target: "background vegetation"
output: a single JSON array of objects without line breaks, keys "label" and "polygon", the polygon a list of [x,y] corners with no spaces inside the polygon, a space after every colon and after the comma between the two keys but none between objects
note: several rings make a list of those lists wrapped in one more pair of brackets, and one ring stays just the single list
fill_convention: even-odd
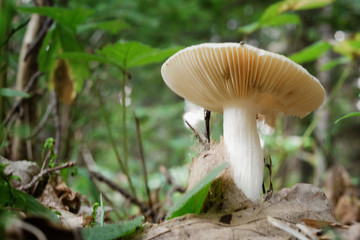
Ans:
[{"label": "background vegetation", "polygon": [[[360,155],[360,118],[356,116],[334,123],[339,118],[360,109],[359,91],[360,87],[359,67],[360,45],[360,0],[289,0],[280,2],[254,0],[250,1],[228,0],[166,0],[146,1],[138,0],[18,1],[0,0],[0,24],[1,60],[0,71],[1,91],[0,112],[2,121],[1,138],[1,155],[11,160],[26,159],[42,164],[42,146],[47,138],[53,137],[55,141],[56,163],[74,161],[78,163],[77,170],[64,170],[63,175],[70,187],[85,195],[91,202],[99,201],[99,190],[109,199],[108,204],[114,207],[113,220],[125,219],[137,214],[139,210],[122,196],[101,185],[93,185],[90,180],[88,170],[99,172],[148,203],[148,198],[144,181],[144,170],[141,159],[143,154],[146,163],[148,183],[153,203],[162,203],[171,186],[159,170],[159,166],[165,166],[178,184],[185,187],[191,158],[189,152],[195,158],[197,150],[196,140],[183,122],[184,102],[167,88],[160,75],[160,66],[165,59],[183,47],[204,42],[244,42],[251,45],[288,56],[302,65],[324,85],[328,96],[324,105],[316,112],[303,119],[288,117],[279,118],[273,129],[262,131],[266,155],[272,157],[275,189],[301,182],[308,182],[321,186],[327,170],[337,164],[343,165],[350,172],[353,182],[359,186],[360,169],[358,162]],[[39,13],[42,17],[39,33],[44,28],[44,33],[29,55],[34,57],[34,65],[25,82],[19,81],[22,43],[31,13]],[[211,120],[212,138],[219,141],[221,130],[221,116],[213,114]],[[24,87],[35,73],[40,76],[28,92]],[[15,114],[11,115],[14,105],[21,97],[25,107],[17,108]]]}]

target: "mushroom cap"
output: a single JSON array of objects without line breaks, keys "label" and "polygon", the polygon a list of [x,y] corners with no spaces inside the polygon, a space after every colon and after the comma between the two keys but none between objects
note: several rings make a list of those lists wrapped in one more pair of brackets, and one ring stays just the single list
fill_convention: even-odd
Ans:
[{"label": "mushroom cap", "polygon": [[161,72],[163,78],[167,86],[180,96],[204,108],[215,112],[222,113],[224,108],[244,104],[253,104],[256,111],[264,117],[272,117],[280,112],[289,115],[304,117],[317,108],[323,103],[325,96],[324,89],[318,80],[307,72],[304,68],[284,56],[256,48],[246,44],[232,43],[206,43],[189,47],[179,51],[171,57],[162,65]]}]

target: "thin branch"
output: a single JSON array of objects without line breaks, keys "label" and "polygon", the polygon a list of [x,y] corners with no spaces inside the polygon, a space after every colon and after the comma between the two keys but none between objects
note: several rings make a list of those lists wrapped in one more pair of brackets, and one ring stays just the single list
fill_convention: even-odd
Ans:
[{"label": "thin branch", "polygon": [[42,40],[43,38],[46,34],[48,30],[51,26],[53,22],[54,21],[50,18],[47,18],[44,23],[41,29],[32,43],[29,47],[25,55],[24,60],[25,62],[27,59],[38,45],[42,43]]},{"label": "thin branch", "polygon": [[101,111],[105,121],[105,126],[108,133],[109,138],[113,148],[116,158],[118,161],[121,169],[127,178],[131,190],[134,196],[136,196],[136,192],[134,187],[133,186],[132,181],[129,174],[128,170],[124,164],[117,149],[117,147],[115,141],[113,137],[111,128],[110,127],[110,122],[104,108],[104,104],[97,86],[94,85],[95,91],[95,92],[99,105]]},{"label": "thin branch", "polygon": [[[3,123],[4,126],[8,125],[10,121],[14,114],[18,111],[20,106],[25,100],[25,98],[21,98],[17,100],[13,106],[9,111]],[[39,71],[38,71],[33,74],[28,82],[25,87],[23,91],[26,93],[30,92],[29,91],[35,83],[39,76],[40,76],[43,74]]]},{"label": "thin branch", "polygon": [[159,169],[161,173],[165,176],[167,183],[173,186],[174,187],[173,192],[177,191],[181,193],[184,193],[186,191],[183,187],[179,185],[171,175],[165,166],[160,166]]},{"label": "thin branch", "polygon": [[32,138],[37,135],[40,130],[44,127],[50,115],[53,110],[55,104],[52,100],[51,102],[48,106],[42,118],[38,124],[34,129],[30,136],[27,138]]},{"label": "thin branch", "polygon": [[204,141],[203,140],[199,134],[199,133],[196,132],[196,131],[190,124],[186,119],[185,122],[192,131],[199,142],[200,143],[203,145],[205,145]]},{"label": "thin branch", "polygon": [[53,168],[49,168],[41,171],[39,174],[34,177],[33,178],[30,183],[24,186],[20,187],[21,192],[22,191],[26,191],[33,187],[39,180],[50,173],[66,168],[75,166],[77,164],[74,162],[68,162]]},{"label": "thin branch", "polygon": [[211,111],[210,111],[206,109],[204,109],[204,113],[205,127],[205,140],[206,138],[208,145],[210,142],[210,125]]},{"label": "thin branch", "polygon": [[[132,112],[135,120],[137,136],[138,140],[138,144],[143,171],[144,177],[144,181],[148,198],[150,210],[153,206],[151,196],[150,190],[148,184],[148,178],[146,165],[145,160],[141,135],[139,118],[136,116],[134,112]],[[154,213],[153,212],[150,214],[152,218],[154,217]]]},{"label": "thin branch", "polygon": [[137,198],[125,189],[119,186],[115,183],[98,173],[97,172],[89,171],[90,175],[100,181],[105,183],[114,190],[120,193],[121,194],[132,203],[138,206],[141,210],[144,213],[148,211],[149,211],[149,207],[147,207],[144,203],[140,202]]},{"label": "thin branch", "polygon": [[19,26],[14,29],[15,28],[11,29],[11,30],[7,37],[0,46],[0,48],[1,48],[9,41],[12,36],[13,35],[18,31],[24,27],[29,23],[30,19],[30,18],[28,19],[23,23],[19,25]]},{"label": "thin branch", "polygon": [[[57,95],[56,94],[54,90],[51,95],[52,95],[52,99],[54,103],[54,126],[56,130],[55,135],[55,142],[54,151],[59,157],[61,145],[61,130],[62,126],[61,124],[59,107],[60,107]],[[59,161],[56,158],[55,163]]]}]

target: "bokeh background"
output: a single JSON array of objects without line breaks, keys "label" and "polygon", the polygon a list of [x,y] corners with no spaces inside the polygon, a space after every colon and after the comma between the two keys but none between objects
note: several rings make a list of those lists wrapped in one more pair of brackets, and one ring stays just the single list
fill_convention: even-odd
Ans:
[{"label": "bokeh background", "polygon": [[[185,188],[192,156],[196,157],[200,148],[192,132],[184,123],[183,116],[203,135],[202,110],[187,105],[166,86],[160,75],[161,64],[170,55],[183,47],[206,42],[244,42],[251,45],[288,56],[302,65],[322,82],[327,94],[325,104],[318,110],[303,119],[282,116],[277,119],[273,128],[259,125],[266,158],[271,157],[273,168],[272,180],[275,190],[293,185],[298,182],[307,182],[323,187],[328,169],[336,165],[343,165],[350,175],[352,183],[359,187],[360,165],[360,116],[355,116],[334,122],[347,114],[360,112],[360,78],[359,74],[360,38],[360,0],[269,1],[221,0],[134,0],[20,1],[0,0],[0,16],[1,62],[0,75],[1,87],[21,90],[16,79],[19,74],[19,56],[27,26],[19,29],[6,41],[10,32],[28,20],[32,11],[24,7],[42,6],[59,7],[69,10],[63,17],[57,16],[47,29],[47,34],[40,43],[36,69],[43,73],[31,92],[31,112],[18,114],[9,124],[2,124],[1,155],[9,159],[27,159],[42,163],[41,153],[45,139],[52,137],[56,139],[56,150],[60,162],[76,161],[79,168],[62,173],[69,185],[84,195],[92,202],[97,201],[99,191],[104,193],[113,207],[117,209],[115,218],[124,218],[137,213],[137,209],[126,201],[121,195],[98,183],[94,185],[90,180],[87,169],[97,170],[128,190],[129,183],[117,159],[128,159],[127,169],[139,199],[147,199],[135,118],[138,117],[150,188],[154,201],[162,202],[171,187],[158,167],[164,166],[179,184]],[[121,64],[91,58],[83,53],[100,56],[103,48],[127,42],[134,42],[156,49],[172,49],[160,59],[124,69]],[[3,122],[19,95],[2,93],[0,113]],[[219,141],[222,130],[222,116],[213,112],[211,119],[211,133],[214,140]],[[37,133],[32,134],[48,111],[48,117]],[[72,10],[76,17],[61,30]],[[72,72],[66,80],[55,71]],[[54,47],[57,32],[62,46]],[[61,54],[77,52],[75,59]],[[26,121],[21,118],[25,113],[32,121]],[[21,141],[20,147],[14,148],[14,141]],[[68,59],[67,64],[58,62],[60,58]],[[171,200],[175,200],[181,193],[174,193]],[[123,111],[124,101],[126,106],[125,122]],[[53,14],[48,11],[40,14],[47,16]],[[48,53],[55,48],[56,56]],[[108,51],[117,53],[115,48]]]}]

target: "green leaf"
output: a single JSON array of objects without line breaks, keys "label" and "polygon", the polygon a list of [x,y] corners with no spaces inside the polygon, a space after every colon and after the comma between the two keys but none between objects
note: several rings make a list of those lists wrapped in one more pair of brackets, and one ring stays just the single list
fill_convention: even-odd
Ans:
[{"label": "green leaf", "polygon": [[94,11],[87,9],[70,9],[55,7],[18,7],[17,10],[24,13],[36,13],[40,15],[45,16],[52,18],[55,22],[62,24],[71,28],[75,30],[76,26],[77,26],[81,23],[82,23],[90,16],[94,13]]},{"label": "green leaf", "polygon": [[103,63],[111,64],[116,66],[121,67],[117,61],[113,59],[111,59],[107,57],[95,54],[91,54],[82,52],[64,52],[66,53],[61,53],[57,55],[59,58],[63,58],[71,60],[71,59],[76,60],[81,60],[89,62],[94,61],[98,62]]},{"label": "green leaf", "polygon": [[0,184],[0,190],[1,194],[0,201],[0,208],[9,207],[23,211],[25,214],[44,217],[56,222],[59,221],[56,214],[51,211],[51,210],[40,203],[33,197],[30,195],[17,190],[3,184]]},{"label": "green leaf", "polygon": [[16,90],[9,88],[0,88],[0,96],[9,97],[18,97],[29,98],[30,96],[29,94],[21,91]]},{"label": "green leaf", "polygon": [[48,32],[45,38],[44,39],[42,44],[38,55],[39,69],[44,72],[49,73],[55,62],[55,58],[56,54],[60,51],[61,47],[61,43],[57,33],[56,31],[57,31],[55,27],[52,27]]},{"label": "green leaf", "polygon": [[228,165],[226,161],[215,168],[208,174],[193,188],[182,196],[182,198],[168,211],[167,219],[171,219],[177,217],[182,216],[189,213],[198,214],[200,211],[204,201],[208,193],[211,183]]},{"label": "green leaf", "polygon": [[266,8],[264,12],[261,16],[259,20],[260,23],[265,23],[271,19],[277,16],[281,13],[281,9],[283,2],[277,2],[273,4]]},{"label": "green leaf", "polygon": [[287,1],[283,1],[283,9],[296,11],[299,10],[305,10],[312,9],[321,8],[332,3],[335,0],[285,0]]},{"label": "green leaf", "polygon": [[328,62],[323,65],[322,64],[321,70],[323,71],[327,71],[333,68],[338,65],[343,64],[349,63],[349,58],[345,57],[339,57],[339,58],[332,60]]},{"label": "green leaf", "polygon": [[336,120],[335,123],[336,124],[342,120],[346,119],[347,118],[356,116],[360,116],[360,112],[354,112],[349,114],[348,114]]},{"label": "green leaf", "polygon": [[99,225],[92,228],[86,228],[81,230],[81,233],[84,240],[96,240],[100,239],[105,240],[110,240],[115,239],[126,236],[136,231],[136,229],[141,227],[144,219],[145,218],[141,216],[130,221],[122,222],[100,226]]},{"label": "green leaf", "polygon": [[321,41],[319,41],[304,49],[290,56],[289,58],[295,62],[300,63],[298,64],[309,62],[315,60],[324,53],[329,50],[331,46],[328,42],[320,40]]},{"label": "green leaf", "polygon": [[99,54],[114,60],[120,65],[124,67],[122,68],[128,69],[132,67],[141,66],[152,63],[161,62],[168,57],[172,55],[180,49],[179,47],[175,48],[171,48],[163,50],[152,48],[139,42],[119,42],[113,45],[107,45],[101,50],[96,52]]},{"label": "green leaf", "polygon": [[253,23],[240,27],[237,30],[241,33],[250,34],[254,32],[260,28],[261,26],[259,22],[253,22]]},{"label": "green leaf", "polygon": [[121,30],[129,28],[129,26],[126,22],[117,20],[112,20],[114,21],[105,21],[101,22],[91,23],[80,25],[77,27],[78,32],[83,32],[89,30],[97,29],[101,29],[106,31],[112,34],[116,34]]},{"label": "green leaf", "polygon": [[289,24],[301,24],[301,21],[298,15],[294,14],[286,13],[279,15],[272,18],[267,21],[262,23],[262,26],[277,26]]}]

